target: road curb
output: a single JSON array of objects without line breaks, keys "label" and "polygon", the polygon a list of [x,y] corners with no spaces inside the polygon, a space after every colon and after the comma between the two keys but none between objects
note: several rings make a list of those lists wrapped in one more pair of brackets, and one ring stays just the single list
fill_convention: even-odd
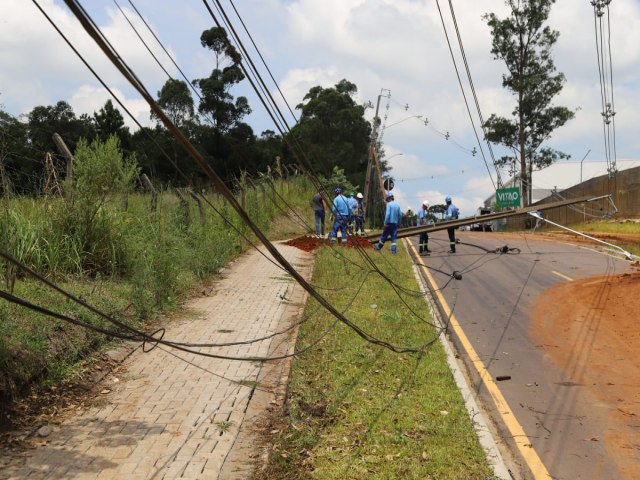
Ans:
[{"label": "road curb", "polygon": [[[487,459],[494,472],[495,478],[502,480],[512,480],[514,477],[506,465],[493,436],[483,412],[479,407],[472,389],[463,373],[463,367],[458,361],[452,345],[447,336],[442,334],[438,336],[446,354],[448,363],[455,381],[461,393],[471,421],[478,436],[480,443],[486,454]],[[413,268],[420,290],[423,294],[432,316],[437,326],[444,328],[444,323],[437,307],[435,301],[425,283],[426,281],[420,274],[418,267],[414,263]],[[409,241],[404,239],[405,245],[409,251],[408,245]]]}]

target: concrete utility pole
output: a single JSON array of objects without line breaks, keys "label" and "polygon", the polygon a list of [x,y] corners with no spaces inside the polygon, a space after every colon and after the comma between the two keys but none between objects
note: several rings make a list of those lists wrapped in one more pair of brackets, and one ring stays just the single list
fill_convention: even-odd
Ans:
[{"label": "concrete utility pole", "polygon": [[[390,90],[382,88],[380,93],[377,99],[375,115],[373,121],[373,129],[371,137],[371,142],[366,173],[364,193],[364,199],[363,203],[366,211],[369,212],[370,200],[372,195],[370,191],[372,186],[371,184],[372,170],[375,165],[379,178],[382,178],[377,156],[377,148],[378,128],[380,124],[379,113],[380,100],[383,96],[390,97]],[[384,192],[384,188],[381,184],[382,192]],[[387,91],[386,95],[382,94]]]}]

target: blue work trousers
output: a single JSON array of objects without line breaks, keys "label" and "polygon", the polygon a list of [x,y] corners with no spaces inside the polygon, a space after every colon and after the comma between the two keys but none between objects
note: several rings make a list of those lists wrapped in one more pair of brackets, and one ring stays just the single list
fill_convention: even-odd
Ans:
[{"label": "blue work trousers", "polygon": [[385,243],[388,238],[391,237],[391,251],[394,255],[397,251],[397,244],[396,242],[397,238],[398,224],[390,223],[385,226],[375,250],[381,250]]},{"label": "blue work trousers", "polygon": [[344,217],[339,215],[337,215],[334,222],[333,229],[330,240],[331,244],[337,242],[337,233],[339,229],[341,233],[341,242],[343,246],[347,246],[347,225],[348,217]]}]

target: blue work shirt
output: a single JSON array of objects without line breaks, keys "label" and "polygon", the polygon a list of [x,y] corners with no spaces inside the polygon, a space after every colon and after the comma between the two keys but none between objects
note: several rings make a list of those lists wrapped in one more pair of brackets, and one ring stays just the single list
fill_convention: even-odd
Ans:
[{"label": "blue work shirt", "polygon": [[417,215],[418,223],[419,226],[423,225],[427,225],[429,222],[428,223],[429,218],[427,212],[424,208],[421,207],[418,211]]},{"label": "blue work shirt", "polygon": [[351,213],[350,214],[350,209],[347,198],[342,195],[337,195],[334,200],[333,203],[332,213],[336,216],[348,217]]},{"label": "blue work shirt", "polygon": [[347,200],[349,207],[351,216],[352,215],[353,215],[357,206],[357,201],[355,198],[351,197],[350,196]]},{"label": "blue work shirt", "polygon": [[445,220],[450,220],[457,219],[459,215],[459,209],[455,206],[453,204],[449,204],[445,216]]},{"label": "blue work shirt", "polygon": [[399,224],[401,220],[402,216],[402,212],[400,208],[399,204],[394,201],[389,201],[386,206],[386,210],[384,222],[385,225],[392,224]]}]

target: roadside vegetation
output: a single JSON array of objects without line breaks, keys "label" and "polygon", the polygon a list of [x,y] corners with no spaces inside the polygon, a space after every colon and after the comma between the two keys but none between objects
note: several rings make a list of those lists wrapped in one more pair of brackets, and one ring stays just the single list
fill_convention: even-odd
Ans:
[{"label": "roadside vegetation", "polygon": [[[46,197],[2,199],[0,203],[0,243],[9,254],[83,300],[135,328],[145,328],[159,313],[174,310],[189,291],[202,283],[251,245],[241,235],[253,236],[248,228],[222,198],[210,193],[205,195],[231,225],[204,202],[202,215],[195,200],[185,193],[183,202],[172,189],[159,191],[155,214],[150,208],[151,196],[136,192],[138,168],[134,157],[124,158],[114,136],[106,141],[80,142],[76,150],[73,180],[62,185],[65,196],[55,193]],[[0,306],[0,421],[8,420],[5,414],[10,402],[22,396],[35,383],[53,386],[74,373],[74,366],[110,342],[109,337],[63,321],[50,318],[2,300]],[[307,211],[313,188],[305,177],[291,177],[285,180],[263,177],[257,186],[243,176],[238,195],[252,219],[274,239],[289,236],[303,227],[282,219],[287,208],[278,195],[283,196],[296,210]],[[65,299],[9,262],[0,261],[0,282],[4,290],[38,305],[99,327],[118,330],[82,307]]]},{"label": "roadside vegetation", "polygon": [[[640,256],[640,221],[628,220],[610,220],[608,221],[595,221],[571,226],[572,229],[599,237],[603,236],[597,234],[605,234],[604,236],[612,238],[602,238],[605,240],[615,244],[635,255]],[[567,234],[565,230],[550,230],[558,233]]]},{"label": "roadside vegetation", "polygon": [[[307,302],[305,313],[310,319],[299,329],[298,350],[325,336],[320,344],[294,359],[285,416],[281,424],[271,425],[273,448],[266,475],[270,479],[340,479],[443,478],[488,479],[492,474],[446,360],[443,348],[437,339],[427,305],[421,295],[402,295],[402,301],[386,280],[372,272],[356,250],[322,248],[316,253],[313,282],[328,299],[370,335],[396,345],[413,346],[426,345],[422,352],[398,354],[365,341],[320,308],[314,299]],[[410,259],[400,242],[399,254],[369,252],[386,275],[414,293],[418,288]]]}]

